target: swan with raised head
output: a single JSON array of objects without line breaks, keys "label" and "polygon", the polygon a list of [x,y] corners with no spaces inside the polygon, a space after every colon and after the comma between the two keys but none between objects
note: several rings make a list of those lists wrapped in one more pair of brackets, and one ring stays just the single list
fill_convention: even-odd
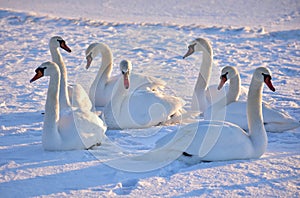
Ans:
[{"label": "swan with raised head", "polygon": [[191,109],[193,111],[198,111],[203,113],[211,104],[223,97],[224,97],[224,93],[221,92],[223,91],[218,91],[215,85],[208,86],[211,76],[213,61],[213,51],[211,45],[208,40],[207,40],[203,38],[198,38],[194,40],[189,44],[187,53],[183,56],[184,59],[189,56],[198,51],[202,52],[202,62],[200,68],[199,74],[197,80],[194,90],[192,98]]},{"label": "swan with raised head", "polygon": [[172,116],[180,115],[185,102],[181,99],[177,97],[165,95],[162,92],[148,89],[140,90],[136,90],[130,91],[130,87],[132,82],[130,77],[132,68],[131,62],[127,60],[124,60],[120,62],[120,67],[123,77],[118,79],[113,89],[112,94],[112,98],[110,102],[104,107],[103,113],[105,122],[109,128],[117,129],[140,128],[145,128],[167,122],[172,118]]},{"label": "swan with raised head", "polygon": [[[116,83],[116,82],[123,76],[119,75],[111,77],[113,62],[113,56],[111,50],[107,44],[101,43],[92,43],[86,50],[86,58],[87,62],[86,69],[88,69],[95,57],[101,55],[102,57],[101,65],[98,72],[96,77],[92,84],[90,89],[89,96],[94,106],[101,107],[105,106],[111,99],[112,95],[112,91]],[[130,78],[131,85],[129,89],[130,91],[134,90],[145,89],[155,89],[159,88],[163,89],[166,83],[162,80],[158,79],[154,77],[141,75],[139,74],[131,73]]]},{"label": "swan with raised head", "polygon": [[215,121],[200,121],[186,125],[181,128],[175,133],[169,134],[160,139],[157,143],[157,147],[166,152],[171,149],[183,154],[179,157],[187,162],[214,161],[245,159],[259,158],[265,152],[267,145],[267,135],[263,124],[262,107],[262,98],[263,82],[273,91],[275,91],[271,81],[271,72],[266,67],[260,67],[255,70],[252,78],[248,94],[247,105],[247,116],[249,128],[249,133],[248,133],[238,126],[229,122]]},{"label": "swan with raised head", "polygon": [[[220,78],[221,80],[218,89],[221,89],[225,83],[229,80],[230,83],[228,91],[226,95],[226,100],[218,102],[209,108],[204,114],[204,118],[208,120],[224,120],[236,124],[242,128],[248,131],[248,124],[246,120],[246,108],[247,103],[244,101],[237,101],[239,86],[240,88],[240,76],[238,71],[235,67],[227,66],[222,69]],[[266,131],[271,132],[281,132],[299,127],[300,123],[294,119],[289,115],[279,110],[273,108],[267,104],[263,103],[262,108],[264,124]]]},{"label": "swan with raised head", "polygon": [[36,74],[29,82],[32,82],[44,76],[50,76],[50,80],[45,107],[45,113],[42,138],[42,143],[45,150],[64,150],[87,149],[100,144],[105,137],[106,127],[101,119],[94,113],[90,111],[83,111],[79,108],[64,109],[64,112],[60,111],[59,99],[60,89],[60,82],[61,76],[60,70],[56,63],[52,62],[46,62],[42,64],[35,70]]},{"label": "swan with raised head", "polygon": [[[202,52],[202,61],[199,73],[192,97],[191,110],[194,111],[198,111],[203,114],[207,108],[211,105],[220,100],[220,99],[225,97],[226,92],[221,90],[217,90],[217,85],[213,85],[207,86],[210,81],[213,64],[213,51],[211,45],[209,41],[203,38],[197,38],[189,44],[187,53],[183,57],[184,59],[189,56],[196,52]],[[241,96],[239,91],[239,93],[237,97]],[[244,91],[243,87],[241,91]]]},{"label": "swan with raised head", "polygon": [[72,85],[68,84],[68,79],[67,70],[61,54],[59,50],[59,48],[61,48],[70,53],[72,51],[71,50],[67,45],[65,41],[62,37],[58,36],[52,36],[49,42],[49,46],[52,59],[52,61],[56,63],[59,67],[61,74],[61,80],[60,78],[61,84],[59,97],[60,99],[60,109],[68,108],[70,105],[77,107],[88,109],[88,110],[92,108],[92,105],[90,100],[87,94],[83,88],[80,84],[76,84]]}]

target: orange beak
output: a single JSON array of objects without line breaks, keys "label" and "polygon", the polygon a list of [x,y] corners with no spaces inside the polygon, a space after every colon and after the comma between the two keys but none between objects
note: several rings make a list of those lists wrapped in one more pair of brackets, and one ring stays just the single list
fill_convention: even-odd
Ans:
[{"label": "orange beak", "polygon": [[220,76],[222,77],[219,79],[221,79],[217,89],[220,90],[224,85],[227,80],[228,79],[224,76]]},{"label": "orange beak", "polygon": [[124,85],[125,89],[128,89],[130,84],[129,79],[129,72],[127,72],[123,74],[124,81]]},{"label": "orange beak", "polygon": [[273,93],[275,90],[274,86],[272,84],[271,80],[271,76],[266,76],[264,80],[264,81],[271,91],[272,89]]},{"label": "orange beak", "polygon": [[44,76],[43,75],[43,74],[41,70],[36,70],[36,74],[35,75],[30,81],[30,83],[31,83]]},{"label": "orange beak", "polygon": [[70,53],[71,51],[71,49],[67,46],[65,42],[64,41],[60,43],[60,47]]},{"label": "orange beak", "polygon": [[86,58],[87,62],[86,69],[88,69],[89,68],[91,64],[93,59],[90,53]]},{"label": "orange beak", "polygon": [[183,56],[183,60],[184,59],[194,53],[195,51],[194,46],[195,48],[195,44],[194,45],[190,45],[188,46],[188,50],[187,53]]}]

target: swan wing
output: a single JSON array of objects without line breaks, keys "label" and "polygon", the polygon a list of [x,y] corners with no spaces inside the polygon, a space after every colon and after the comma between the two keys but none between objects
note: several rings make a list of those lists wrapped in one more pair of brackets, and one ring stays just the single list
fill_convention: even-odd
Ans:
[{"label": "swan wing", "polygon": [[[236,125],[227,122],[211,121],[200,121],[184,126],[173,133],[170,133],[160,139],[156,143],[156,148],[163,150],[176,150],[181,152],[185,152],[191,155],[196,156],[201,160],[217,161],[221,160],[232,159],[242,159],[249,156],[252,151],[252,145],[250,140],[246,133],[242,129]],[[239,149],[231,145],[236,145],[240,146]]]},{"label": "swan wing", "polygon": [[92,109],[92,104],[88,95],[81,85],[80,84],[76,84],[74,85],[69,85],[68,88],[69,95],[71,103],[71,104],[73,107],[77,107],[81,109],[85,109],[89,111],[90,110]]},{"label": "swan wing", "polygon": [[110,128],[144,128],[160,124],[170,119],[170,116],[176,113],[180,109],[182,108],[185,103],[182,99],[176,97],[164,95],[160,92],[145,90],[137,90],[124,95],[117,95],[115,100],[113,100],[105,107],[104,114],[105,120],[109,127]]},{"label": "swan wing", "polygon": [[147,76],[139,74],[132,73],[130,76],[130,84],[131,82],[130,89],[132,91],[138,89],[138,90],[142,90],[147,89],[154,90],[159,88],[160,89],[164,89],[165,85],[166,87],[166,82],[158,78],[150,76]]}]

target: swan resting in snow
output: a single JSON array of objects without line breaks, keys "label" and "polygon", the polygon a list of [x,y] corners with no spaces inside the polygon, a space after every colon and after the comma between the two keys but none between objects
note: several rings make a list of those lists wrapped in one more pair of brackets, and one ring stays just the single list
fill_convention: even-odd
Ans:
[{"label": "swan resting in snow", "polygon": [[[89,92],[89,96],[94,106],[98,107],[102,107],[106,105],[111,100],[112,96],[112,92],[117,82],[123,76],[119,75],[111,77],[113,62],[113,56],[111,50],[107,44],[101,43],[93,43],[85,50],[87,63],[86,68],[87,69],[89,68],[92,62],[97,56],[101,55],[102,57],[101,65],[95,79],[92,84]],[[144,89],[159,89],[157,88],[163,89],[166,84],[164,81],[154,77],[139,74],[131,73],[130,78],[131,85],[129,89],[130,92],[135,90]]]},{"label": "swan resting in snow", "polygon": [[172,117],[181,115],[182,109],[185,103],[181,98],[176,97],[163,94],[162,92],[148,89],[130,91],[130,87],[132,82],[130,77],[130,73],[132,69],[132,65],[130,61],[124,60],[120,62],[120,67],[122,74],[123,78],[119,78],[115,84],[112,94],[112,98],[110,102],[104,107],[103,113],[105,122],[109,128],[116,129],[141,128],[145,128],[158,125],[167,122],[169,122]]},{"label": "swan resting in snow", "polygon": [[30,81],[31,83],[44,76],[50,76],[50,80],[45,107],[45,113],[42,138],[42,143],[45,150],[57,151],[64,150],[87,149],[100,144],[105,137],[106,127],[101,119],[94,113],[86,109],[82,109],[77,107],[72,107],[66,108],[60,111],[59,101],[60,87],[61,87],[60,83],[61,75],[60,70],[57,64],[53,62],[46,62],[42,64],[35,70],[36,74]]},{"label": "swan resting in snow", "polygon": [[[168,147],[176,150],[182,153],[180,159],[185,161],[188,163],[194,163],[202,161],[214,161],[233,160],[259,158],[265,152],[267,145],[267,135],[263,124],[264,122],[262,114],[262,98],[263,82],[273,91],[275,91],[271,81],[271,72],[266,67],[260,67],[255,70],[252,78],[248,94],[247,105],[247,116],[249,128],[249,134],[238,126],[230,122],[214,121],[200,121],[189,124],[181,128],[175,133],[170,133],[157,141],[157,148],[160,148],[167,153],[168,151]],[[175,149],[172,145],[178,145]]]},{"label": "swan resting in snow", "polygon": [[[222,69],[221,75],[220,79],[221,79],[218,89],[221,89],[225,83],[229,80],[229,88],[225,98],[211,106],[204,114],[204,119],[209,120],[224,120],[236,124],[242,128],[248,131],[248,124],[246,119],[247,115],[246,109],[247,109],[247,101],[237,101],[238,96],[238,92],[240,88],[240,76],[238,71],[235,67],[227,66]],[[300,123],[287,114],[279,110],[273,108],[263,102],[262,106],[262,110],[265,130],[269,132],[281,132],[299,127]]]}]

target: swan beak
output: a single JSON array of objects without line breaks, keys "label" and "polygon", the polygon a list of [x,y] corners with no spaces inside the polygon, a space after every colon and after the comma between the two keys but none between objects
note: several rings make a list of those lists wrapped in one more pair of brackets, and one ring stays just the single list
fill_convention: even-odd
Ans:
[{"label": "swan beak", "polygon": [[31,83],[42,77],[43,77],[43,72],[40,70],[36,70],[36,74],[35,75],[30,81],[30,83]]},{"label": "swan beak", "polygon": [[221,76],[221,80],[219,84],[217,89],[220,90],[223,86],[227,80],[228,79],[224,76]]},{"label": "swan beak", "polygon": [[89,68],[91,64],[93,59],[90,53],[86,58],[87,62],[86,67],[87,70]]},{"label": "swan beak", "polygon": [[130,85],[129,80],[129,71],[125,72],[123,75],[124,81],[124,85],[125,89],[128,89],[129,87],[129,83]]},{"label": "swan beak", "polygon": [[273,85],[272,84],[271,80],[271,76],[267,75],[269,76],[265,76],[264,80],[265,84],[269,87],[270,91],[271,89],[274,93],[275,91],[275,89]]},{"label": "swan beak", "polygon": [[188,50],[187,53],[183,56],[183,60],[184,59],[189,56],[195,52],[194,47],[196,45],[190,45],[188,46]]},{"label": "swan beak", "polygon": [[60,45],[60,47],[70,53],[71,51],[71,49],[67,46],[65,42],[61,42]]}]

